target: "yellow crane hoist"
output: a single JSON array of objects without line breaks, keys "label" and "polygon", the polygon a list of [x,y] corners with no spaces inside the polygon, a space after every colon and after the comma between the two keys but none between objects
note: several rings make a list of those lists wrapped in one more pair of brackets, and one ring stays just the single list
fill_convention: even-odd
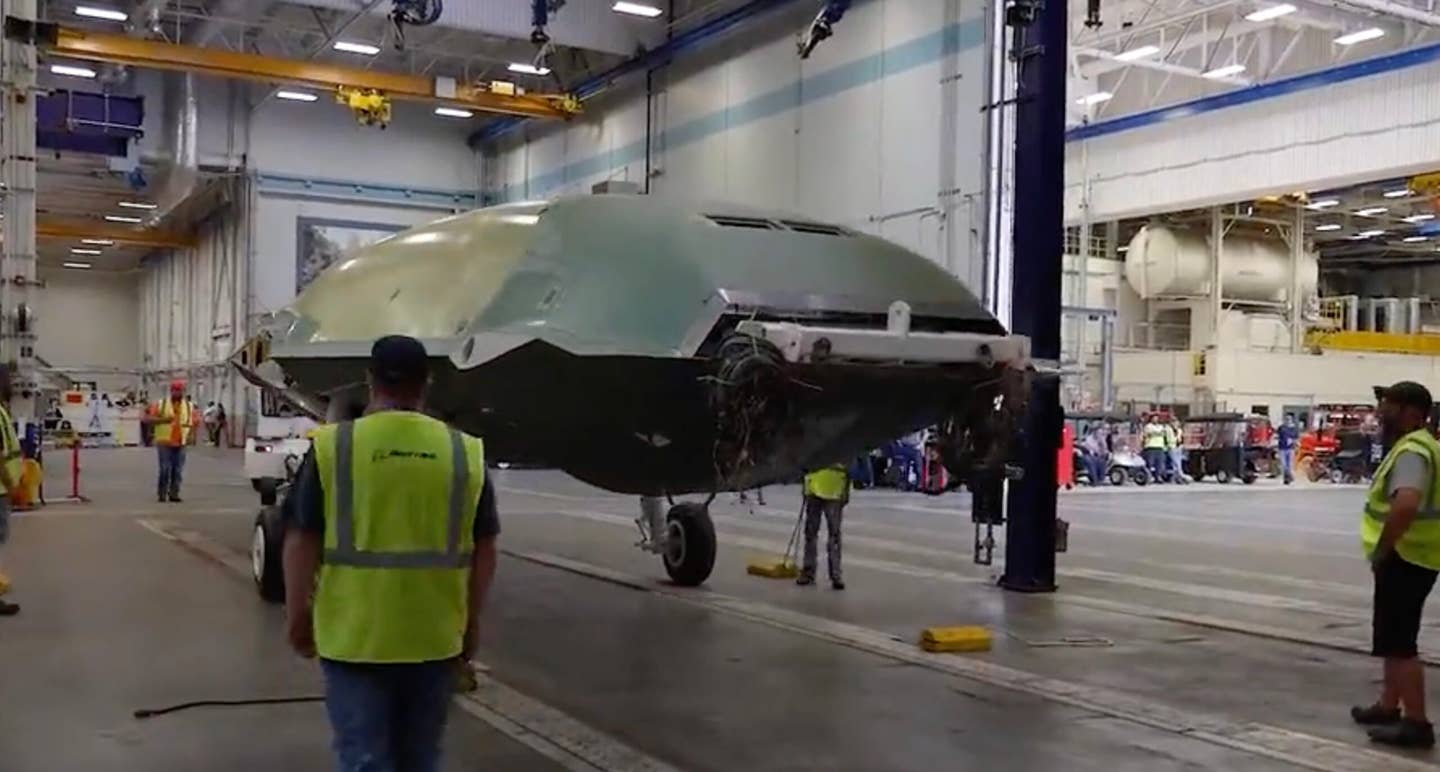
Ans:
[{"label": "yellow crane hoist", "polygon": [[355,88],[341,86],[336,91],[336,102],[348,107],[362,126],[377,126],[383,129],[388,125],[392,114],[392,104],[388,96],[375,89]]}]

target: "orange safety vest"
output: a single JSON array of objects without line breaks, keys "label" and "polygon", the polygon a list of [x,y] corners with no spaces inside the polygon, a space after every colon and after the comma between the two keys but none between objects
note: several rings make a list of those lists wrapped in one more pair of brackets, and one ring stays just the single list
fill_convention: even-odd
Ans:
[{"label": "orange safety vest", "polygon": [[154,415],[163,421],[154,425],[154,444],[172,447],[188,445],[193,422],[193,411],[188,400],[182,400],[177,416],[173,401],[168,398],[161,400],[154,410]]}]

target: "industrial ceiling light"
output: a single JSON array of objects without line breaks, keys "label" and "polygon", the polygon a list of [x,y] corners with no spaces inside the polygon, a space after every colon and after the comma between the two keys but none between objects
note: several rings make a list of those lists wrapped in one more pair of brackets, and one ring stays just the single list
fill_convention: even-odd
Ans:
[{"label": "industrial ceiling light", "polygon": [[107,221],[117,223],[138,224],[143,222],[142,218],[129,216],[117,215],[107,215],[103,218]]},{"label": "industrial ceiling light", "polygon": [[70,261],[66,261],[62,263],[63,267],[68,269],[87,270],[92,269],[92,264],[88,262]]},{"label": "industrial ceiling light", "polygon": [[287,90],[280,90],[275,93],[276,98],[284,100],[300,102],[314,102],[318,100],[318,96],[312,93],[306,92]]},{"label": "industrial ceiling light", "polygon": [[1366,239],[1384,235],[1386,231],[1378,229],[1373,230],[1368,230],[1359,232],[1356,237],[1360,239]]},{"label": "industrial ceiling light", "polygon": [[150,202],[120,201],[117,205],[123,208],[145,210],[153,210],[159,207],[158,205]]},{"label": "industrial ceiling light", "polygon": [[440,116],[458,118],[470,118],[475,115],[472,111],[463,109],[447,107],[439,107],[434,110],[435,114]]},{"label": "industrial ceiling light", "polygon": [[1352,45],[1382,37],[1386,34],[1383,29],[1376,27],[1371,27],[1335,37],[1334,43],[1339,45],[1346,46]]},{"label": "industrial ceiling light", "polygon": [[333,49],[344,52],[372,56],[379,54],[381,49],[376,46],[368,44],[346,41],[336,41],[333,45]]},{"label": "industrial ceiling light", "polygon": [[113,246],[115,242],[111,240],[105,239],[83,238],[85,239],[81,239],[80,243],[89,245],[104,246]]},{"label": "industrial ceiling light", "polygon": [[1076,100],[1077,104],[1088,106],[1092,106],[1109,100],[1113,98],[1113,94],[1109,92],[1101,91],[1087,95]]},{"label": "industrial ceiling light", "polygon": [[1435,218],[1435,214],[1423,213],[1402,218],[1404,222],[1413,224],[1428,221]]},{"label": "industrial ceiling light", "polygon": [[50,66],[50,71],[54,74],[58,75],[92,79],[97,77],[97,73],[92,69],[85,67],[70,65],[55,64]]},{"label": "industrial ceiling light", "polygon": [[1329,223],[1325,224],[1319,225],[1314,229],[1318,232],[1327,232],[1340,230],[1342,226],[1336,223]]},{"label": "industrial ceiling light", "polygon": [[1147,45],[1136,48],[1127,50],[1114,55],[1112,58],[1119,61],[1129,62],[1151,56],[1161,51],[1157,46],[1151,45]]},{"label": "industrial ceiling light", "polygon": [[72,248],[70,251],[72,255],[97,256],[103,254],[102,250],[96,249]]},{"label": "industrial ceiling light", "polygon": [[1202,73],[1202,77],[1208,79],[1218,79],[1225,78],[1240,74],[1246,70],[1246,65],[1235,63],[1210,70]]},{"label": "industrial ceiling light", "polygon": [[1272,20],[1296,12],[1297,8],[1295,5],[1284,3],[1257,10],[1247,15],[1244,19],[1254,22],[1262,22]]},{"label": "industrial ceiling light", "polygon": [[1388,211],[1388,207],[1371,207],[1355,211],[1356,215],[1368,217],[1373,217]]},{"label": "industrial ceiling light", "polygon": [[1420,236],[1413,236],[1405,237],[1402,241],[1409,243],[1413,243],[1420,242],[1428,240],[1429,237],[1425,236]]},{"label": "industrial ceiling light", "polygon": [[619,0],[612,5],[612,11],[620,13],[648,18],[656,18],[662,14],[661,9],[656,7],[645,4]]},{"label": "industrial ceiling light", "polygon": [[1307,206],[1308,209],[1315,210],[1321,210],[1339,205],[1341,203],[1339,199],[1330,198],[1332,199],[1323,199],[1310,202]]},{"label": "industrial ceiling light", "polygon": [[507,70],[512,72],[538,76],[543,76],[547,75],[551,72],[550,68],[521,62],[509,63]]},{"label": "industrial ceiling light", "polygon": [[128,14],[124,12],[112,9],[89,6],[77,6],[74,11],[76,15],[84,17],[119,22],[123,22],[128,20]]},{"label": "industrial ceiling light", "polygon": [[1412,191],[1407,188],[1401,188],[1387,191],[1382,194],[1386,198],[1403,198],[1411,195]]}]

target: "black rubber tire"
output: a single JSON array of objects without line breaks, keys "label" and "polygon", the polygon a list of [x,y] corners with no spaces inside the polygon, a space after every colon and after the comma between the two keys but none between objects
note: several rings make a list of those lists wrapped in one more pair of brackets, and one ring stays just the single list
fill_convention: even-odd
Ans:
[{"label": "black rubber tire", "polygon": [[263,477],[252,481],[252,484],[259,495],[262,507],[270,507],[275,506],[278,502],[278,492],[280,481],[272,477]]},{"label": "black rubber tire", "polygon": [[1126,481],[1127,475],[1124,469],[1120,467],[1113,467],[1108,471],[1107,475],[1110,485],[1118,487],[1124,485]]},{"label": "black rubber tire", "polygon": [[1147,486],[1152,480],[1152,476],[1148,469],[1138,469],[1132,472],[1132,480],[1139,486]]},{"label": "black rubber tire", "polygon": [[281,525],[279,508],[274,506],[262,507],[255,519],[252,534],[251,562],[253,579],[260,597],[270,603],[283,603],[285,596],[282,556],[283,540],[283,529]]},{"label": "black rubber tire", "polygon": [[713,523],[706,506],[698,503],[681,503],[672,507],[667,515],[667,545],[662,557],[667,573],[674,583],[681,586],[698,586],[707,580],[713,569],[717,553],[717,540]]},{"label": "black rubber tire", "polygon": [[1216,470],[1215,474],[1216,482],[1222,484],[1227,484],[1231,482],[1232,478],[1227,469],[1221,468]]}]

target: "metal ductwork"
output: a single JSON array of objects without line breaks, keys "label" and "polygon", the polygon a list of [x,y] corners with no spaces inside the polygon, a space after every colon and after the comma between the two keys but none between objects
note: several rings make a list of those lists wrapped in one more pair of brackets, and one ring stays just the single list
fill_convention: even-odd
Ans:
[{"label": "metal ductwork", "polygon": [[1343,8],[1357,10],[1394,18],[1403,19],[1432,27],[1440,27],[1440,15],[1430,12],[1418,7],[1390,0],[1335,0],[1334,5]]},{"label": "metal ductwork", "polygon": [[164,219],[194,193],[200,182],[198,154],[198,107],[195,89],[195,75],[190,73],[166,75],[164,94],[166,115],[165,132],[167,139],[167,172],[164,182],[155,198],[156,208],[151,214],[151,225]]}]

